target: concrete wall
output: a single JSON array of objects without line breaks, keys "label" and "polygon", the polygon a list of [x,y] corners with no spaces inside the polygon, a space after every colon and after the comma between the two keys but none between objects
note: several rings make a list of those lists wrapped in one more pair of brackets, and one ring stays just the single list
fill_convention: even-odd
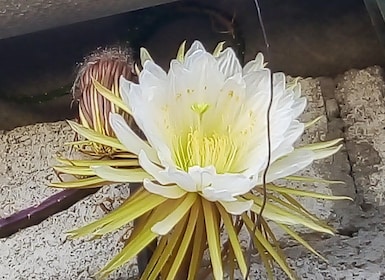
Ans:
[{"label": "concrete wall", "polygon": [[44,0],[0,0],[0,39],[65,25],[78,22],[104,17],[152,6],[174,1],[176,0],[83,0],[79,1],[69,0],[56,0],[52,1]]}]

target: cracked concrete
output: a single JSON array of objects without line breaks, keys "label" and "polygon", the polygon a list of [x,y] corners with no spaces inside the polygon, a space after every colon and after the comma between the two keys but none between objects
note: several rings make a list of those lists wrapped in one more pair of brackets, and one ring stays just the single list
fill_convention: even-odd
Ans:
[{"label": "cracked concrete", "polygon": [[[306,231],[301,234],[329,261],[327,263],[308,253],[305,249],[283,235],[280,241],[288,257],[288,261],[301,279],[385,279],[385,218],[383,170],[382,166],[385,150],[383,143],[385,138],[383,120],[385,116],[383,107],[385,87],[382,71],[379,67],[371,67],[363,70],[351,70],[335,79],[323,77],[302,79],[303,94],[309,98],[309,105],[303,116],[303,121],[308,121],[322,115],[325,117],[305,134],[302,141],[309,142],[344,137],[346,145],[343,150],[328,160],[314,164],[304,175],[324,175],[329,179],[340,180],[346,183],[328,186],[317,184],[305,186],[309,189],[336,195],[348,195],[355,199],[355,202],[344,201],[330,202],[305,200],[301,201],[313,212],[325,219],[336,228],[337,232],[335,236],[322,235]],[[118,201],[128,195],[126,187],[122,186],[118,188],[110,187],[35,226],[21,231],[8,238],[0,240],[0,279],[92,279],[92,275],[120,248],[120,232],[91,241],[66,239],[63,232],[100,217],[103,213],[97,204],[110,197]],[[44,186],[55,177],[50,167],[54,163],[53,158],[57,152],[64,152],[62,145],[66,141],[72,140],[73,135],[64,122],[31,125],[0,133],[0,151],[3,156],[0,160],[0,202],[2,206],[0,216],[3,217],[40,201],[55,191]],[[136,263],[129,263],[109,279],[125,279],[136,274]],[[251,269],[253,279],[264,278],[263,269],[255,255]],[[277,279],[286,279],[282,272],[277,270]]]}]

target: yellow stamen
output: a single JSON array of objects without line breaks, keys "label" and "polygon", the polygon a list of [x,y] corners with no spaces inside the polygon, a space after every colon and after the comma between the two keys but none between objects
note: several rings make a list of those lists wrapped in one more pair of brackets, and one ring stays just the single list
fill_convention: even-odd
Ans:
[{"label": "yellow stamen", "polygon": [[214,132],[209,135],[203,134],[201,128],[193,129],[192,127],[186,137],[178,137],[177,140],[174,156],[176,162],[179,167],[187,171],[189,167],[197,165],[203,167],[213,165],[218,173],[222,173],[231,172],[236,155],[238,150],[230,134],[224,135],[219,135],[218,133]]},{"label": "yellow stamen", "polygon": [[173,145],[174,159],[177,165],[183,170],[187,171],[189,167],[196,166],[206,167],[213,165],[218,173],[225,173],[234,171],[234,163],[238,150],[237,146],[229,128],[225,134],[220,134],[214,131],[208,132],[204,125],[203,117],[209,108],[209,104],[205,103],[196,103],[191,106],[191,108],[198,116],[198,121],[196,126],[191,126],[189,131],[186,132],[186,134],[174,137]]}]

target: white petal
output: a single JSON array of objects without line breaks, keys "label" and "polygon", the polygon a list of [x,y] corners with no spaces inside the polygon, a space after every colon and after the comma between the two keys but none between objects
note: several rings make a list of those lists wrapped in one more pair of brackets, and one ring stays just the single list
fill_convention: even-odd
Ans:
[{"label": "white petal", "polygon": [[162,168],[156,165],[149,160],[145,152],[142,150],[139,154],[139,163],[141,167],[153,177],[157,181],[161,184],[164,185],[173,183],[173,182],[168,175],[168,173],[164,172],[164,168]]},{"label": "white petal", "polygon": [[141,150],[144,150],[152,162],[159,163],[158,158],[154,149],[152,148],[146,143],[129,127],[124,119],[121,115],[117,114],[110,113],[110,124],[116,135],[119,141],[126,147],[128,151],[134,154],[138,155]]},{"label": "white petal", "polygon": [[197,187],[196,183],[193,179],[187,172],[173,168],[171,167],[172,168],[168,168],[163,172],[166,172],[169,177],[170,175],[170,179],[180,187],[186,191],[189,192],[195,192],[197,191]]},{"label": "white petal", "polygon": [[243,74],[245,75],[250,72],[256,71],[264,68],[264,58],[262,53],[258,53],[255,59],[249,62],[244,66],[243,70]]},{"label": "white petal", "polygon": [[255,187],[255,181],[247,177],[242,174],[217,174],[213,166],[203,167],[195,166],[189,168],[188,173],[195,182],[199,186],[203,196],[207,199],[211,201],[227,200],[228,201],[234,200],[234,196],[240,195],[249,192],[251,188]]},{"label": "white petal", "polygon": [[[218,174],[210,178],[210,186],[218,192],[225,191],[232,194],[232,196],[242,195],[250,191],[254,186],[254,182],[249,178],[241,174]],[[204,182],[205,186],[208,182]]]},{"label": "white petal", "polygon": [[273,82],[274,96],[275,98],[279,97],[279,98],[283,97],[281,96],[286,93],[286,78],[285,74],[281,72],[276,72],[278,73],[273,73]]},{"label": "white petal", "polygon": [[202,190],[202,196],[206,199],[210,201],[229,201],[229,202],[237,200],[235,199],[231,193],[225,190],[218,190],[212,187],[204,187]]},{"label": "white petal", "polygon": [[158,65],[153,61],[149,60],[144,63],[143,68],[143,69],[140,74],[139,79],[140,84],[144,83],[148,83],[152,85],[158,85],[158,84],[162,85],[166,79],[167,75],[165,71]]},{"label": "white petal", "polygon": [[141,94],[141,91],[140,86],[126,79],[122,76],[121,76],[119,81],[120,87],[120,91],[121,97],[124,102],[128,107],[132,112],[132,110],[131,105],[130,105],[128,96],[134,92],[140,91],[139,92],[138,94]]},{"label": "white petal", "polygon": [[143,183],[144,188],[149,192],[155,194],[168,198],[172,199],[176,199],[181,197],[186,194],[186,191],[185,191],[178,186],[176,185],[169,185],[165,186],[154,183],[151,181],[147,179],[145,179]]},{"label": "white petal", "polygon": [[294,149],[293,145],[303,133],[304,129],[304,124],[296,120],[294,120],[291,125],[289,129],[285,132],[283,136],[284,140],[279,146],[279,147],[272,152],[272,161],[274,161],[279,158],[293,151]]},{"label": "white petal", "polygon": [[307,99],[304,97],[300,98],[298,98],[295,103],[292,107],[292,112],[293,118],[298,118],[303,112],[306,107],[307,103]]},{"label": "white petal", "polygon": [[[268,103],[267,101],[270,95],[271,88],[270,81],[271,77],[269,69],[261,69],[248,73],[243,76],[246,84],[246,94],[254,103],[256,99],[260,102],[263,102],[264,106],[267,110]],[[258,109],[260,108],[255,108]]]},{"label": "white petal", "polygon": [[242,68],[236,55],[233,49],[231,48],[227,48],[222,52],[221,52],[217,58],[219,70],[223,73],[224,73],[226,78],[230,77],[238,73],[241,74],[242,72]]},{"label": "white petal", "polygon": [[201,42],[196,40],[197,41],[194,41],[190,48],[186,53],[185,59],[186,58],[187,58],[193,54],[194,52],[199,51],[206,52],[206,51],[202,43]]},{"label": "white petal", "polygon": [[240,215],[245,212],[251,209],[252,206],[254,202],[251,200],[242,200],[244,201],[237,200],[239,201],[230,202],[226,202],[220,201],[221,205],[224,207],[227,212],[233,215]]},{"label": "white petal", "polygon": [[[280,179],[293,174],[301,170],[309,165],[313,162],[314,158],[314,154],[312,151],[304,150],[296,150],[283,158],[273,162],[269,168],[267,175],[267,182],[271,182],[275,180]],[[262,182],[262,178],[259,179],[259,184],[263,183]]]},{"label": "white petal", "polygon": [[207,180],[206,178],[210,178],[216,174],[216,171],[214,166],[201,167],[199,166],[193,166],[188,168],[188,173],[195,182],[199,185],[203,185],[203,182]]},{"label": "white petal", "polygon": [[[167,118],[161,108],[162,106],[161,100],[162,92],[158,92],[151,98],[150,96],[146,96],[149,92],[145,90],[146,94],[135,90],[139,85],[132,84],[131,87],[131,91],[128,97],[127,97],[132,108],[132,110],[136,123],[146,137],[152,148],[156,150],[158,155],[159,160],[155,161],[157,164],[161,159],[162,164],[167,163],[169,166],[172,162],[171,157],[171,153],[168,146],[169,142],[167,138],[164,138],[170,133],[163,128],[163,120],[166,122]],[[147,156],[151,156],[146,151]],[[153,158],[149,158],[153,161]]]},{"label": "white petal", "polygon": [[95,174],[101,178],[111,182],[135,183],[139,183],[143,182],[143,180],[147,178],[151,178],[151,177],[148,173],[143,170],[139,169],[139,170],[135,169],[135,170],[113,168],[109,166],[91,166],[91,168],[95,173]]}]

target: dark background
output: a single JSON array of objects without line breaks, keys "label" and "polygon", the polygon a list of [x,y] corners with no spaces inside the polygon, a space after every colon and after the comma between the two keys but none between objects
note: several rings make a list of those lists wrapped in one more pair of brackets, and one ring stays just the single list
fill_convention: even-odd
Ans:
[{"label": "dark background", "polygon": [[[76,110],[70,108],[71,98],[68,90],[75,76],[77,62],[81,62],[85,56],[98,47],[110,45],[131,45],[136,52],[139,46],[145,45],[154,57],[163,67],[167,67],[169,59],[175,55],[179,45],[186,38],[189,44],[195,39],[202,40],[210,51],[219,41],[225,40],[231,45],[241,44],[245,61],[252,59],[258,51],[264,52],[269,61],[269,67],[276,71],[282,71],[291,76],[328,76],[333,77],[351,68],[364,68],[368,66],[385,64],[384,50],[379,42],[364,4],[361,0],[344,0],[334,1],[312,0],[260,0],[261,11],[270,48],[267,54],[254,0],[228,1],[224,0],[210,1],[209,8],[204,0],[188,2],[183,1],[156,7],[29,34],[0,40],[0,129],[10,129],[14,127],[44,121],[54,121],[75,117]],[[231,19],[236,29],[236,41],[232,40]]]}]

